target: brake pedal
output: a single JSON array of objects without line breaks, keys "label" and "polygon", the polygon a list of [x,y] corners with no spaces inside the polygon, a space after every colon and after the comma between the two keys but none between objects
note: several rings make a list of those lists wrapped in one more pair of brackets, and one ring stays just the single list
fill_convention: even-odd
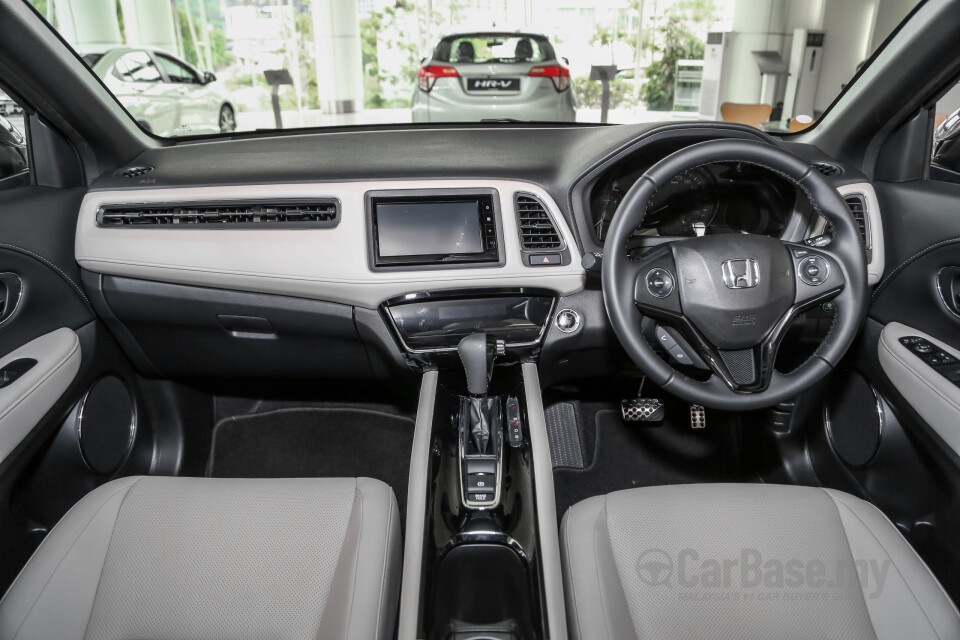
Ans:
[{"label": "brake pedal", "polygon": [[702,405],[696,404],[690,404],[690,427],[693,429],[704,429],[706,426],[706,414],[705,409]]}]

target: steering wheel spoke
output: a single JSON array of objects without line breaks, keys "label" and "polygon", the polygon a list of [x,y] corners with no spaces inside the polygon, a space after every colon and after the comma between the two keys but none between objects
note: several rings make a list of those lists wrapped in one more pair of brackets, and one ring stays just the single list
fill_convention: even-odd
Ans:
[{"label": "steering wheel spoke", "polygon": [[789,251],[793,261],[796,287],[794,306],[790,312],[794,316],[801,311],[834,298],[844,289],[845,281],[839,260],[830,252],[822,248],[815,249],[802,244],[784,243]]},{"label": "steering wheel spoke", "polygon": [[630,261],[631,277],[633,284],[633,300],[642,314],[662,318],[678,318],[682,316],[682,307],[680,302],[679,285],[676,277],[677,271],[672,251],[668,243],[660,246],[636,260]]},{"label": "steering wheel spoke", "polygon": [[674,320],[673,326],[683,337],[709,371],[729,389],[737,393],[753,393],[767,389],[774,373],[774,362],[780,339],[766,340],[755,346],[741,349],[720,349],[713,345],[696,327],[688,318],[682,317]]}]

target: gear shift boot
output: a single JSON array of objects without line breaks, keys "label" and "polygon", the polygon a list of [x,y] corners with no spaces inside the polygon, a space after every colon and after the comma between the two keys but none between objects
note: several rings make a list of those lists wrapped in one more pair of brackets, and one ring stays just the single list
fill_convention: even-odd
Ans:
[{"label": "gear shift boot", "polygon": [[486,397],[482,398],[464,397],[461,400],[461,431],[466,431],[469,437],[464,450],[464,455],[495,455],[496,453],[492,444],[493,435],[498,432],[501,425],[501,405],[498,397]]}]

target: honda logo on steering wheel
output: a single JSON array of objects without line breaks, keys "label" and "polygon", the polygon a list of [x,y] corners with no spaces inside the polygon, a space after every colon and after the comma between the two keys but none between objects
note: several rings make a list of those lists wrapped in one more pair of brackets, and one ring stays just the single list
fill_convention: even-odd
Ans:
[{"label": "honda logo on steering wheel", "polygon": [[756,259],[733,259],[722,262],[722,274],[725,285],[729,288],[734,289],[739,289],[756,287],[759,281],[758,268]]}]

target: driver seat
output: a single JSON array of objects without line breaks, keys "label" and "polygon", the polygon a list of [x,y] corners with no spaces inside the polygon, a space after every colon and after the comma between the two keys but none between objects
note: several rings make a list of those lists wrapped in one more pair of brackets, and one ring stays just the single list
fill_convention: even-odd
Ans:
[{"label": "driver seat", "polygon": [[823,488],[776,485],[714,484],[661,486],[626,490],[584,500],[567,510],[560,529],[570,638],[576,639],[803,638],[908,638],[912,640],[960,638],[960,614],[932,573],[886,517],[872,505],[848,494]]}]

